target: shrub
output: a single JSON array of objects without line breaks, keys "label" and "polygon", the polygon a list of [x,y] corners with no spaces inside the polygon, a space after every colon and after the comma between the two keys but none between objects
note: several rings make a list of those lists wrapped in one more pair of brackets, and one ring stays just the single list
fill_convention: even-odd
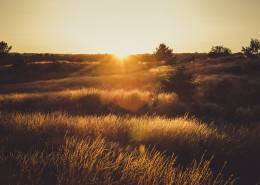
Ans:
[{"label": "shrub", "polygon": [[16,70],[18,70],[22,68],[26,65],[26,62],[22,59],[18,59],[14,61],[13,64],[13,68]]},{"label": "shrub", "polygon": [[211,50],[208,54],[209,57],[214,58],[222,57],[227,56],[233,53],[231,51],[229,48],[222,46],[212,46]]},{"label": "shrub", "polygon": [[245,55],[249,57],[255,58],[258,57],[259,53],[260,55],[259,49],[260,51],[260,41],[257,39],[251,39],[250,44],[250,46],[246,47],[242,47],[242,51],[244,54]]},{"label": "shrub", "polygon": [[2,55],[8,53],[12,48],[12,46],[8,46],[8,44],[6,42],[2,41],[0,43],[0,55]]},{"label": "shrub", "polygon": [[196,92],[197,86],[195,82],[195,78],[193,74],[187,70],[185,66],[180,66],[175,69],[175,71],[170,74],[164,79],[161,82],[161,86],[164,92],[175,92],[182,101],[187,102],[185,101],[190,101],[194,99],[194,96]]}]

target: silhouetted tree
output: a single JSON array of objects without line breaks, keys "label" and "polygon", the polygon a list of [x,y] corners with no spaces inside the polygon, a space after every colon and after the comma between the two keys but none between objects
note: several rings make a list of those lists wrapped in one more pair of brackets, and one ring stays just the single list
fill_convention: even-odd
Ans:
[{"label": "silhouetted tree", "polygon": [[156,49],[154,52],[154,54],[157,60],[169,62],[173,60],[174,59],[173,56],[173,49],[171,49],[163,43],[161,43]]},{"label": "silhouetted tree", "polygon": [[260,53],[260,41],[257,39],[251,39],[250,44],[250,46],[246,47],[242,47],[242,51],[245,55],[249,57],[253,57],[253,58],[258,56]]},{"label": "silhouetted tree", "polygon": [[231,51],[229,48],[222,46],[212,46],[211,50],[208,54],[209,57],[214,58],[227,56],[233,53]]},{"label": "silhouetted tree", "polygon": [[0,55],[7,54],[12,48],[12,46],[8,46],[8,44],[6,42],[2,41],[0,43]]},{"label": "silhouetted tree", "polygon": [[194,100],[194,96],[196,92],[197,88],[197,84],[195,82],[195,78],[193,74],[187,70],[185,66],[182,66],[178,67],[164,79],[161,82],[161,87],[163,91],[168,92],[175,92],[182,101],[186,102]]}]

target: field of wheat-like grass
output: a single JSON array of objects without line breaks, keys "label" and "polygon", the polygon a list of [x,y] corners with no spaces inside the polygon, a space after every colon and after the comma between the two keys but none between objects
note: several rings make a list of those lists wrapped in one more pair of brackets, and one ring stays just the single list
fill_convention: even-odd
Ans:
[{"label": "field of wheat-like grass", "polygon": [[[0,102],[0,184],[69,184],[155,184],[197,185],[202,184],[254,184],[260,181],[260,149],[259,98],[258,61],[253,61],[230,59],[205,59],[201,61],[195,60],[191,61],[185,56],[182,62],[171,65],[159,62],[152,63],[139,61],[132,62],[84,63],[55,62],[51,63],[29,63],[19,68],[9,66],[0,68],[1,77]],[[168,91],[163,86],[165,80],[170,80],[170,76],[178,72],[185,65],[187,74],[192,73],[196,90],[188,92],[184,97],[182,92],[175,89]],[[185,89],[188,84],[177,78],[171,81],[170,86],[182,82],[180,89]]]},{"label": "field of wheat-like grass", "polygon": [[83,89],[71,90],[67,90],[54,92],[32,93],[20,93],[0,94],[0,110],[38,111],[43,111],[47,112],[54,111],[65,111],[70,113],[85,114],[98,114],[114,112],[115,113],[138,113],[157,112],[161,113],[169,111],[169,107],[171,107],[178,104],[178,96],[174,93],[157,93],[146,91],[141,91],[137,89],[131,90],[129,91],[121,89],[110,90],[91,88],[81,88]]},{"label": "field of wheat-like grass", "polygon": [[[80,184],[91,183],[120,184],[124,183],[143,184],[192,184],[200,183],[213,184],[234,183],[234,178],[223,180],[223,175],[221,171],[215,176],[210,167],[211,159],[206,159],[202,158],[198,161],[194,161],[184,168],[176,164],[176,155],[167,156],[162,152],[158,151],[152,144],[162,145],[165,142],[175,148],[179,148],[178,143],[185,143],[191,145],[188,147],[195,147],[197,140],[209,139],[212,135],[217,142],[224,142],[225,136],[214,129],[195,121],[184,118],[173,120],[160,117],[134,117],[109,115],[105,116],[71,116],[59,112],[48,114],[37,113],[31,114],[1,112],[0,120],[1,130],[4,135],[1,139],[1,151],[0,155],[1,169],[4,173],[0,178],[7,183],[44,184],[52,183],[55,184]],[[189,136],[194,138],[192,143],[188,142]]]},{"label": "field of wheat-like grass", "polygon": [[250,128],[223,126],[208,125],[193,118],[183,117],[173,119],[157,116],[148,116],[106,115],[72,116],[63,112],[43,113],[0,112],[0,118],[1,136],[0,140],[1,146],[0,160],[1,164],[1,181],[13,184],[19,183],[30,184],[82,184],[91,183],[96,184],[100,183],[111,184],[216,184],[231,184],[236,181],[230,176],[223,175],[222,169],[224,161],[219,168],[212,170],[212,160],[221,156],[243,156],[246,152],[250,157],[254,157],[260,153],[259,148],[249,151],[259,144],[259,126]]}]

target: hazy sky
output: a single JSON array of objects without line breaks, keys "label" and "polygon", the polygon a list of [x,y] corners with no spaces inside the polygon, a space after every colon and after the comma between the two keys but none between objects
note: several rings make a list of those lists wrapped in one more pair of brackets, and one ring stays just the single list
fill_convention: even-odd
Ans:
[{"label": "hazy sky", "polygon": [[13,46],[13,52],[38,52],[61,53],[116,53],[120,54],[139,53],[152,53],[159,43],[165,43],[175,50],[173,52],[208,52],[213,45],[223,45],[230,48],[234,52],[240,51],[242,46],[248,45],[251,38],[256,38],[260,39],[260,0],[0,0],[0,41],[2,40]]}]

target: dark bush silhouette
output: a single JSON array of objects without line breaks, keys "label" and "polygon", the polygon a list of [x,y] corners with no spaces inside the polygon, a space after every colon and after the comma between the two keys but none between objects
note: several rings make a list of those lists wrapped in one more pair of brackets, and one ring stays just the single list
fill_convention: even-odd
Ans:
[{"label": "dark bush silhouette", "polygon": [[168,92],[174,92],[178,95],[179,99],[185,102],[188,102],[194,100],[195,92],[196,94],[197,84],[193,81],[195,81],[195,78],[193,74],[187,70],[185,66],[180,66],[175,69],[175,71],[170,74],[164,79],[161,82],[161,86],[163,91]]},{"label": "dark bush silhouette", "polygon": [[12,48],[12,46],[8,46],[8,44],[6,42],[2,41],[0,43],[0,55],[3,55],[8,53]]},{"label": "dark bush silhouette", "polygon": [[22,68],[26,65],[26,63],[24,59],[18,59],[14,61],[13,64],[13,68],[16,70],[18,70]]},{"label": "dark bush silhouette", "polygon": [[214,58],[222,57],[227,56],[233,53],[231,51],[229,48],[222,46],[212,46],[211,50],[208,54],[209,57]]},{"label": "dark bush silhouette", "polygon": [[168,62],[172,62],[174,60],[173,53],[173,49],[171,49],[163,43],[161,43],[156,49],[154,52],[154,54],[157,60],[162,61]]},{"label": "dark bush silhouette", "polygon": [[260,53],[260,41],[257,39],[251,39],[250,44],[250,46],[246,47],[242,47],[242,50],[243,54],[249,57],[254,58],[258,57]]}]

